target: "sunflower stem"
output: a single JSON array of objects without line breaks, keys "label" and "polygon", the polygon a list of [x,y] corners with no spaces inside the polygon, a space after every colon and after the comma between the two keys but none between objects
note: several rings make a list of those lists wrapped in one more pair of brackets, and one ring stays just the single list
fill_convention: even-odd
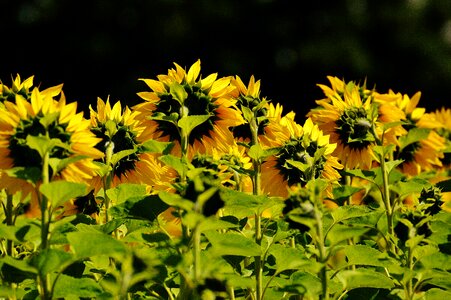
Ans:
[{"label": "sunflower stem", "polygon": [[[4,210],[5,218],[5,224],[8,226],[13,226],[14,224],[14,216],[13,218],[14,212],[13,200],[12,195],[11,195],[5,191],[4,190],[4,194],[6,194],[6,205],[4,205],[2,200],[2,205]],[[13,256],[14,245],[13,241],[8,239],[6,242],[6,255],[9,256]],[[3,192],[2,195],[3,197]]]},{"label": "sunflower stem", "polygon": [[[51,218],[50,210],[48,206],[48,200],[46,196],[38,192],[40,201],[41,217],[41,243],[40,247],[41,251],[45,250],[49,248],[48,241],[49,229]],[[47,299],[51,299],[51,294],[50,281],[49,274],[45,275],[41,275],[40,272],[38,274],[39,292],[41,299],[45,300]],[[49,151],[46,151],[43,157],[42,174],[42,184],[49,184],[49,163],[50,155]]]}]

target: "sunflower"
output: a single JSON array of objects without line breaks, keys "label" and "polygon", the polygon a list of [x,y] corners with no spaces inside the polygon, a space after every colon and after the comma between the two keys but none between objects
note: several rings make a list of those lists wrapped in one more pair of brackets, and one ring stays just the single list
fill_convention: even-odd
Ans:
[{"label": "sunflower", "polygon": [[444,138],[438,134],[436,130],[442,126],[433,115],[425,113],[426,109],[418,106],[421,96],[421,92],[417,92],[411,97],[405,94],[397,93],[389,91],[389,97],[374,96],[380,104],[388,103],[392,106],[392,111],[401,110],[405,116],[402,120],[402,127],[406,130],[406,134],[399,137],[399,142],[393,158],[403,160],[403,162],[399,167],[403,173],[410,175],[418,175],[420,172],[433,170],[442,167],[442,160],[444,157],[444,151],[446,147]]},{"label": "sunflower", "polygon": [[212,147],[223,137],[219,134],[221,128],[226,129],[243,124],[244,120],[236,105],[236,101],[232,96],[232,91],[236,88],[230,84],[231,77],[218,78],[217,72],[202,79],[200,75],[200,60],[197,60],[187,71],[174,62],[175,69],[169,69],[167,75],[158,75],[157,80],[151,79],[142,79],[152,91],[137,93],[145,101],[134,106],[133,110],[138,112],[137,118],[143,121],[146,128],[146,137],[162,141],[174,141],[173,155],[181,154],[180,145],[182,137],[178,123],[184,116],[209,116],[207,120],[195,127],[191,132],[189,138],[189,153],[204,153],[206,149]]},{"label": "sunflower", "polygon": [[7,101],[5,100],[11,101],[15,101],[16,96],[20,96],[26,99],[30,99],[31,94],[30,90],[33,85],[34,75],[28,78],[22,82],[21,78],[19,74],[17,74],[15,79],[13,79],[11,87],[9,87],[0,82],[0,102]]},{"label": "sunflower", "polygon": [[[365,88],[363,88],[351,81],[344,86],[343,89],[332,89],[323,85],[320,86],[327,97],[316,101],[319,107],[310,110],[307,116],[311,117],[314,123],[318,124],[320,129],[326,134],[330,136],[331,142],[337,144],[334,154],[338,157],[345,167],[349,169],[360,168],[367,169],[371,167],[374,156],[372,148],[376,145],[376,140],[373,128],[377,128],[376,120],[377,116],[371,103],[371,97]],[[328,77],[333,85],[337,81],[332,77]]]},{"label": "sunflower", "polygon": [[[10,194],[19,191],[33,191],[30,181],[38,185],[40,184],[43,161],[38,151],[30,147],[27,138],[32,137],[49,138],[56,143],[49,152],[51,169],[50,173],[51,180],[65,180],[73,182],[86,182],[92,178],[98,168],[92,160],[100,158],[104,155],[94,147],[100,141],[89,131],[89,120],[83,119],[83,112],[77,113],[77,102],[67,104],[61,85],[47,89],[45,93],[34,87],[28,102],[24,97],[15,97],[15,103],[8,101],[3,102],[5,107],[0,115],[0,169],[2,173],[1,188],[5,188]],[[38,208],[36,201],[32,202],[32,211]],[[59,100],[54,99],[56,95],[60,95]]]},{"label": "sunflower", "polygon": [[[290,118],[286,119],[282,118],[283,121],[292,124],[285,127],[291,136],[283,145],[278,148],[278,152],[274,155],[269,157],[262,165],[262,173],[261,177],[263,192],[271,196],[287,197],[289,193],[289,188],[301,184],[302,187],[309,181],[313,179],[320,178],[326,179],[329,183],[336,183],[341,177],[337,170],[343,168],[336,157],[332,155],[337,144],[329,143],[329,136],[324,134],[312,121],[309,117],[303,126],[295,126]],[[297,130],[293,131],[289,128],[294,128]]]},{"label": "sunflower", "polygon": [[[176,176],[175,171],[161,163],[157,158],[157,154],[146,152],[143,145],[146,140],[143,139],[145,128],[142,123],[136,119],[137,111],[132,112],[128,107],[122,108],[120,101],[111,106],[108,98],[105,103],[101,98],[97,98],[97,108],[95,111],[90,105],[91,130],[101,141],[95,146],[98,150],[104,153],[108,153],[103,159],[104,164],[113,155],[118,155],[123,156],[112,165],[110,187],[114,187],[122,183],[135,183],[147,185],[149,189],[157,190],[168,189],[171,181]],[[93,185],[96,191],[102,187],[102,178],[98,175],[93,181]]]}]

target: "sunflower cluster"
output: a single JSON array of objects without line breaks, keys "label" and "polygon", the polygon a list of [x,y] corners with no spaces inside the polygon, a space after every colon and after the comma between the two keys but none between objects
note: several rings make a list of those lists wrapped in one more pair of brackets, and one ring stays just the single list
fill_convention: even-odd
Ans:
[{"label": "sunflower cluster", "polygon": [[[355,82],[346,82],[335,77],[328,77],[330,85],[319,84],[325,98],[316,101],[317,106],[309,111],[303,124],[297,124],[294,112],[285,113],[282,106],[261,96],[261,82],[252,76],[246,85],[239,76],[220,77],[215,73],[205,76],[201,75],[201,64],[199,59],[188,70],[175,63],[175,67],[153,79],[139,79],[147,85],[147,90],[137,93],[142,102],[132,107],[125,106],[119,101],[113,103],[98,98],[96,107],[89,106],[89,119],[77,110],[77,102],[67,103],[61,85],[42,90],[33,86],[33,77],[23,80],[18,75],[9,86],[0,83],[0,188],[11,194],[21,191],[24,200],[28,195],[32,197],[48,173],[51,181],[60,180],[87,183],[91,195],[123,183],[145,184],[149,193],[182,191],[184,187],[191,187],[189,169],[201,168],[225,187],[277,197],[287,198],[291,191],[304,186],[311,180],[321,179],[328,183],[327,195],[333,201],[333,187],[344,183],[343,174],[354,169],[368,170],[389,159],[398,161],[396,168],[406,176],[415,176],[424,172],[437,171],[443,177],[448,178],[450,160],[451,112],[448,108],[430,114],[419,106],[420,92],[411,97],[391,91],[382,93]],[[188,166],[180,167],[171,161],[170,157],[179,157]],[[32,211],[40,208],[31,200]],[[389,145],[389,151],[376,150]]]}]

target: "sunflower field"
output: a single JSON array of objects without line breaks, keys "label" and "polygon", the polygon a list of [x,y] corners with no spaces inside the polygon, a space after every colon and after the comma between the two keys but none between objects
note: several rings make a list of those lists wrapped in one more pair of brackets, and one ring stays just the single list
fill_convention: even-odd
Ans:
[{"label": "sunflower field", "polygon": [[379,91],[363,83],[327,76],[328,84],[317,84],[324,95],[308,113],[301,124],[297,124],[295,112],[283,112],[283,106],[260,95],[261,82],[252,76],[245,82],[238,76],[201,75],[201,63],[200,59],[187,69],[177,64],[165,74],[139,79],[145,87],[137,94],[142,101],[131,107],[109,99],[97,99],[96,105],[89,105],[89,118],[77,109],[77,102],[67,101],[61,85],[44,88],[33,84],[33,76],[23,80],[18,74],[9,85],[0,82],[0,273],[0,299],[292,299],[451,299],[451,109],[445,107],[430,113],[420,106],[420,92],[410,96],[393,90]]}]

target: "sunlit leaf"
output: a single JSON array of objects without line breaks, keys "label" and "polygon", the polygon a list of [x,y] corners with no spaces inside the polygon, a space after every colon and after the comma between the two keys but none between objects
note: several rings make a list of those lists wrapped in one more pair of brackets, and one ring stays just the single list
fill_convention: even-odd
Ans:
[{"label": "sunlit leaf", "polygon": [[121,242],[115,239],[109,235],[98,232],[72,232],[68,233],[67,237],[73,250],[75,254],[78,258],[86,258],[99,255],[104,255],[114,257],[121,257],[126,251],[125,245]]},{"label": "sunlit leaf", "polygon": [[89,298],[93,299],[103,293],[103,289],[101,287],[94,279],[85,277],[81,278],[75,278],[67,275],[61,274],[58,278],[56,282],[53,295],[55,299],[67,299],[70,297],[85,298]]},{"label": "sunlit leaf", "polygon": [[229,232],[222,234],[215,231],[207,231],[204,233],[212,245],[212,251],[217,255],[226,255],[249,256],[257,256],[261,255],[262,251],[260,246],[256,244],[254,240],[246,237],[238,233]]},{"label": "sunlit leaf", "polygon": [[339,272],[337,276],[341,280],[343,284],[345,289],[350,290],[358,288],[364,288],[364,287],[385,289],[389,289],[394,287],[394,282],[390,278],[383,274],[370,269],[362,268],[354,270],[346,270]]},{"label": "sunlit leaf", "polygon": [[51,203],[52,203],[53,207],[57,207],[74,198],[83,196],[87,194],[87,184],[71,182],[60,180],[61,181],[56,181],[44,184],[41,185],[39,189],[42,194],[46,196]]}]

